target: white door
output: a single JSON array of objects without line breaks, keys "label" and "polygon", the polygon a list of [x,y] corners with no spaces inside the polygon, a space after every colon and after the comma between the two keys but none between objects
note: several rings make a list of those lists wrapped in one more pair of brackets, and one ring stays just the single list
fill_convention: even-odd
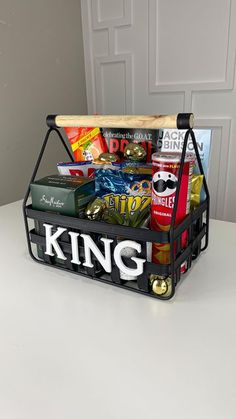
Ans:
[{"label": "white door", "polygon": [[209,127],[213,129],[213,136],[210,161],[209,184],[211,196],[211,216],[218,219],[236,221],[236,92],[234,80],[235,72],[236,10],[236,0],[88,0],[82,0],[82,12],[88,109],[88,113],[121,114],[156,114],[186,112],[192,111],[196,118],[196,127]]}]

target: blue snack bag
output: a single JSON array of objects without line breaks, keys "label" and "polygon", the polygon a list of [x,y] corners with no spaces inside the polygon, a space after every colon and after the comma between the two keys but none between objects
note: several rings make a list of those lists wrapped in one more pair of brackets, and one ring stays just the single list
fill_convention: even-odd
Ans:
[{"label": "blue snack bag", "polygon": [[151,175],[147,174],[128,173],[122,170],[123,169],[116,170],[109,168],[95,170],[95,183],[96,195],[102,198],[106,201],[108,208],[112,208],[118,211],[121,215],[125,215],[127,212],[131,215],[137,210],[141,211],[150,205],[151,199]]}]

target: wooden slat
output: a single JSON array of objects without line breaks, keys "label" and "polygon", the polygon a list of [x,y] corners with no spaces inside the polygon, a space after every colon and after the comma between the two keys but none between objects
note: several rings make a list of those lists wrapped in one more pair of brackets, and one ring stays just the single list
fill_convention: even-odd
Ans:
[{"label": "wooden slat", "polygon": [[[55,115],[54,121],[57,127],[89,127],[112,128],[145,128],[149,129],[172,128],[178,128],[178,125],[182,125],[181,128],[192,128],[194,123],[194,119],[193,114],[179,114],[177,115]],[[186,126],[182,126],[183,124]]]}]

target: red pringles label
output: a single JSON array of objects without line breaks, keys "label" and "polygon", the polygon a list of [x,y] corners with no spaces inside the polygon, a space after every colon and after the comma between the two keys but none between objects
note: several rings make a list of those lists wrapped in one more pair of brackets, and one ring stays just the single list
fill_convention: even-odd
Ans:
[{"label": "red pringles label", "polygon": [[[152,177],[152,191],[151,214],[151,227],[153,230],[164,231],[168,231],[170,227],[173,211],[178,180],[180,165],[181,153],[154,153],[152,157],[153,170]],[[194,161],[195,159],[193,154],[187,153],[184,164],[179,196],[176,218],[176,225],[182,221],[189,212],[190,204],[191,179]],[[152,259],[154,263],[169,263],[170,257],[170,250],[168,245],[153,243]],[[183,247],[187,239],[187,234],[182,234],[182,245]]]}]

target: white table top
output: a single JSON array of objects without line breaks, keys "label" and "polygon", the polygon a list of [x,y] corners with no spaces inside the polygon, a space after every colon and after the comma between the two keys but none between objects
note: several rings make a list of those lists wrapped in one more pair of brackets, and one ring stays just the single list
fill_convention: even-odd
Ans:
[{"label": "white table top", "polygon": [[167,303],[35,263],[28,256],[20,201],[0,208],[0,253],[1,257],[0,274],[0,414],[3,419],[162,419],[236,419],[236,277],[234,267],[236,260],[236,224],[217,221],[211,221],[210,247],[200,257],[177,290],[176,296]]}]

